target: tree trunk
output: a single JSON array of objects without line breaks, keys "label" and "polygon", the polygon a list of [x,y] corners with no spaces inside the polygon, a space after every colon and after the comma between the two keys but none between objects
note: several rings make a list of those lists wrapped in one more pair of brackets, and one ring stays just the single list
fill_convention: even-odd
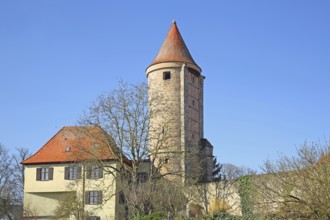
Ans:
[{"label": "tree trunk", "polygon": [[175,214],[174,213],[169,211],[168,213],[167,220],[174,220]]}]

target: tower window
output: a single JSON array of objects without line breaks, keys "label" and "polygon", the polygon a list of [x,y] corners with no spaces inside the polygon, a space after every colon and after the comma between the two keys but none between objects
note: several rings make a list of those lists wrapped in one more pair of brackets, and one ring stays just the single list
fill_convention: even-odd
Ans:
[{"label": "tower window", "polygon": [[163,73],[163,79],[166,80],[170,79],[171,77],[171,73],[168,71],[164,72]]},{"label": "tower window", "polygon": [[192,100],[192,105],[195,106],[195,100]]},{"label": "tower window", "polygon": [[192,83],[195,84],[195,78],[192,74]]}]

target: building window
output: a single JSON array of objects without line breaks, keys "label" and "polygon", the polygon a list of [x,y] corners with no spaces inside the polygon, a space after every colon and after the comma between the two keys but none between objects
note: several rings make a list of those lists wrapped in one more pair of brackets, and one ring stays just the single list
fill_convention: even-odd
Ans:
[{"label": "building window", "polygon": [[66,146],[65,150],[66,152],[70,152],[71,151],[71,147],[70,146]]},{"label": "building window", "polygon": [[64,179],[69,180],[73,180],[82,178],[81,177],[81,167],[79,166],[72,166],[68,167],[65,167],[65,174]]},{"label": "building window", "polygon": [[125,196],[122,190],[121,192],[120,190],[119,195],[119,204],[124,204],[125,202]]},{"label": "building window", "polygon": [[88,215],[87,220],[100,220],[101,219],[100,216],[89,216]]},{"label": "building window", "polygon": [[38,181],[42,181],[53,180],[53,168],[46,167],[48,168],[37,168],[37,172],[36,179]]},{"label": "building window", "polygon": [[195,100],[192,100],[192,105],[195,106]]},{"label": "building window", "polygon": [[192,84],[195,84],[195,78],[192,74]]},{"label": "building window", "polygon": [[87,167],[87,171],[86,175],[87,179],[96,179],[103,178],[103,171],[102,167],[98,166],[89,166]]},{"label": "building window", "polygon": [[94,205],[101,204],[102,202],[102,191],[86,191],[85,194],[85,203],[90,205]]},{"label": "building window", "polygon": [[171,77],[171,73],[168,71],[164,72],[163,73],[163,79],[166,80],[170,79]]},{"label": "building window", "polygon": [[195,134],[192,134],[192,138],[193,140],[195,136],[193,135]]},{"label": "building window", "polygon": [[145,183],[147,181],[148,177],[148,173],[144,172],[138,172],[137,175],[137,181],[140,183]]}]

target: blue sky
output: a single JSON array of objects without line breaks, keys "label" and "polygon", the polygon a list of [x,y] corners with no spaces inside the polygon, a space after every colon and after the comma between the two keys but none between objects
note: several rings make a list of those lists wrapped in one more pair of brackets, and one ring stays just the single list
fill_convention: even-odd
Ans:
[{"label": "blue sky", "polygon": [[205,136],[214,146],[214,152],[220,162],[232,163],[239,166],[243,165],[256,169],[267,159],[276,159],[279,153],[292,155],[297,147],[306,141],[311,142],[330,138],[330,12],[330,1],[281,0],[271,1],[258,0],[240,1],[236,0],[224,1],[140,1],[32,0],[28,1],[4,0],[0,2],[0,141],[6,148],[27,147],[34,153],[61,128],[67,125],[75,125],[77,120],[97,96],[116,87],[118,79],[122,79],[132,83],[146,81],[145,69],[152,62],[168,31],[172,20],[176,20],[182,35],[194,59],[202,69],[205,76]]}]

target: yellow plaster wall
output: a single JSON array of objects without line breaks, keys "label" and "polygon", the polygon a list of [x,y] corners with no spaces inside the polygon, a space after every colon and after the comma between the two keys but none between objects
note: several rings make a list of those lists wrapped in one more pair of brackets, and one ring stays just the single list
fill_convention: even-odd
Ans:
[{"label": "yellow plaster wall", "polygon": [[[64,199],[69,192],[73,192],[82,195],[83,193],[83,183],[82,179],[76,180],[64,180],[64,167],[68,166],[73,164],[50,164],[48,165],[31,165],[25,166],[26,176],[25,174],[24,193],[24,209],[29,211],[33,216],[54,216],[54,211],[58,205],[59,201]],[[85,179],[85,191],[92,190],[103,191],[103,201],[102,205],[85,205],[85,210],[88,211],[93,212],[93,215],[100,216],[102,220],[112,220],[117,219],[116,214],[118,209],[116,189],[116,178],[112,175],[105,172],[102,179]],[[42,167],[54,167],[53,180],[45,181],[36,181],[36,169]],[[116,166],[116,164],[112,162],[112,166]],[[75,217],[71,217],[72,220]]]}]

